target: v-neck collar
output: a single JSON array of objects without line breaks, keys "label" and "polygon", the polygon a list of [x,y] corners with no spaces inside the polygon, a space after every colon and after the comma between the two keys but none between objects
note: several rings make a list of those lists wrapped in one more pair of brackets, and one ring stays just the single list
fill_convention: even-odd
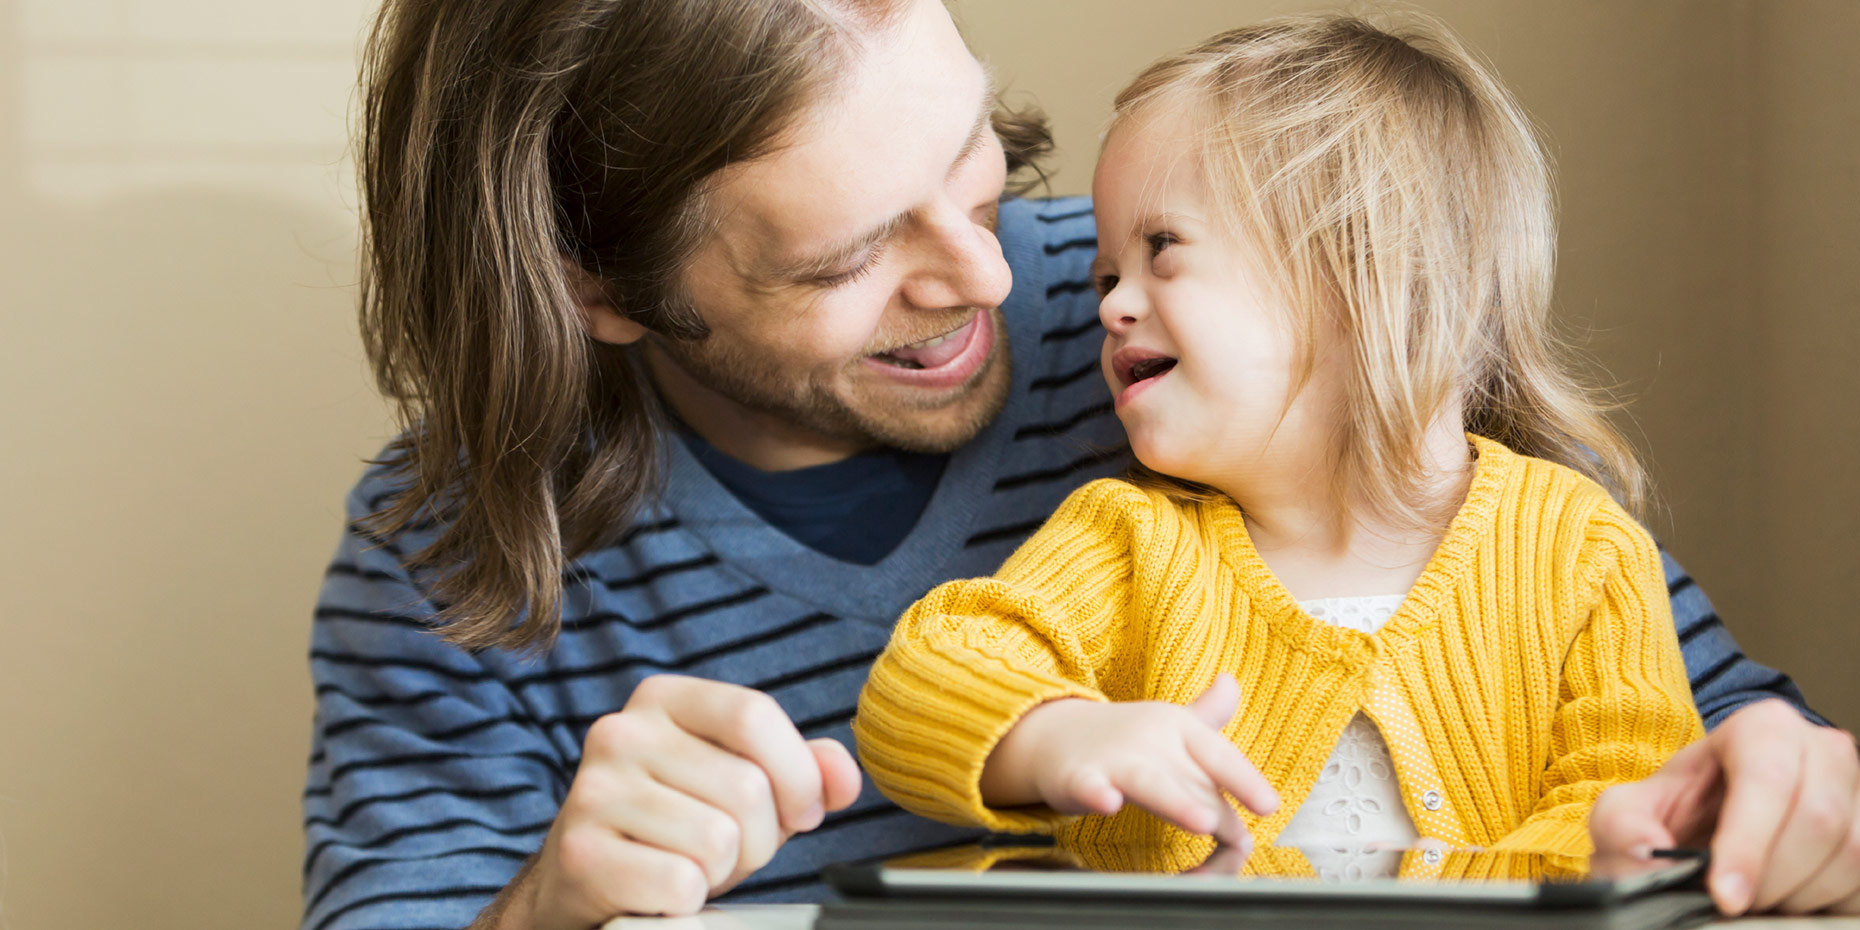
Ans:
[{"label": "v-neck collar", "polygon": [[962,550],[989,505],[1011,435],[1029,415],[1031,383],[1039,368],[1041,314],[1047,286],[1039,236],[1029,229],[1026,235],[1000,238],[1016,280],[1001,315],[1008,342],[1013,380],[1004,410],[972,440],[953,452],[917,524],[887,556],[870,566],[842,561],[818,552],[768,524],[733,495],[675,437],[666,437],[666,480],[661,500],[683,525],[733,568],[746,573],[763,586],[834,614],[890,625],[919,597],[948,578],[949,564]]}]

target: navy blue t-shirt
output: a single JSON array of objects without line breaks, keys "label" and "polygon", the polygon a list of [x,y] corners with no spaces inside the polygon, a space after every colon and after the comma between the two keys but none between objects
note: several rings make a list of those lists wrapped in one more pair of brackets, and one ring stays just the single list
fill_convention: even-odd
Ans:
[{"label": "navy blue t-shirt", "polygon": [[877,564],[906,537],[922,515],[948,462],[948,455],[912,453],[893,449],[877,449],[834,463],[780,472],[763,471],[718,451],[689,428],[677,430],[692,455],[742,503],[774,527],[812,549],[842,561],[863,565]]}]

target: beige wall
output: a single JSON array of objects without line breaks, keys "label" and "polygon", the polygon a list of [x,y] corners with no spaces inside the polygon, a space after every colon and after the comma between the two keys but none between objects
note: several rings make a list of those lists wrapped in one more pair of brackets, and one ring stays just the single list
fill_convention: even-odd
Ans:
[{"label": "beige wall", "polygon": [[[1860,111],[1852,90],[1860,85],[1860,59],[1854,54],[1860,34],[1860,4],[1848,0],[1789,0],[1753,19],[1756,107],[1751,124],[1755,173],[1751,235],[1754,336],[1747,354],[1726,374],[1751,394],[1753,430],[1741,440],[1755,449],[1753,523],[1724,529],[1724,567],[1750,566],[1748,600],[1724,607],[1750,645],[1799,676],[1810,696],[1850,729],[1860,728],[1860,675],[1856,675],[1856,644],[1860,644],[1860,231]],[[1701,544],[1718,529],[1706,510],[1696,515]]]},{"label": "beige wall", "polygon": [[[368,0],[0,0],[0,500],[0,921],[12,930],[292,925],[297,907],[297,796],[308,736],[307,623],[319,571],[339,528],[341,495],[387,430],[353,336],[353,195],[343,151],[353,48]],[[1697,571],[1751,651],[1798,674],[1816,703],[1850,725],[1860,721],[1857,553],[1860,318],[1860,122],[1851,103],[1860,7],[1849,0],[1660,0],[1544,2],[1426,1],[1490,55],[1552,137],[1561,161],[1565,218],[1561,302],[1603,361],[1639,398],[1634,413],[1672,509],[1669,542]],[[1083,191],[1108,97],[1143,61],[1229,24],[1306,4],[1213,0],[957,0],[974,42],[1016,86],[1046,103],[1062,130],[1061,191]]]},{"label": "beige wall", "polygon": [[343,165],[354,42],[367,4],[361,0],[0,0],[0,466],[0,923],[10,929],[294,927],[300,854],[298,798],[308,745],[307,620],[321,570],[339,533],[343,494],[383,431],[381,407],[366,384],[354,329],[352,184]]}]

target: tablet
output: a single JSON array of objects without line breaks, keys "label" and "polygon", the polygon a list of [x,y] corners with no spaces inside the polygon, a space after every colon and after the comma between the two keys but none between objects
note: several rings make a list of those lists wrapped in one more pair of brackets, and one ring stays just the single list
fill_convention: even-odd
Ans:
[{"label": "tablet", "polygon": [[[1101,851],[1087,858],[1052,846],[993,841],[880,861],[829,866],[823,876],[840,893],[859,897],[1056,897],[1070,899],[1147,899],[1185,901],[1308,899],[1396,902],[1423,901],[1525,907],[1598,906],[1692,883],[1702,877],[1703,855],[1691,853],[1657,858],[1638,874],[1605,878],[1587,876],[1554,857],[1526,853],[1428,849],[1395,850],[1401,861],[1397,875],[1321,877],[1309,866],[1319,851],[1275,846],[1247,856],[1230,849],[1217,849],[1206,861],[1180,873],[1142,869],[1155,858],[1146,850]],[[1362,858],[1387,860],[1388,850],[1362,850]]]},{"label": "tablet", "polygon": [[[1696,854],[1657,859],[1635,874],[1602,878],[1585,875],[1569,859],[1529,854],[1437,849],[1344,851],[1272,847],[1247,855],[1218,848],[1206,861],[1183,868],[1159,870],[1153,850],[1099,850],[1084,856],[1052,847],[993,842],[868,863],[830,866],[823,876],[846,900],[823,911],[821,927],[940,926],[1159,926],[1230,926],[1251,921],[1282,926],[1440,927],[1443,922],[1457,926],[1672,927],[1701,923],[1711,915],[1709,897],[1691,887],[1702,881],[1704,858]],[[1312,861],[1338,862],[1339,852],[1356,852],[1379,867],[1368,875],[1347,869],[1321,877]]]}]

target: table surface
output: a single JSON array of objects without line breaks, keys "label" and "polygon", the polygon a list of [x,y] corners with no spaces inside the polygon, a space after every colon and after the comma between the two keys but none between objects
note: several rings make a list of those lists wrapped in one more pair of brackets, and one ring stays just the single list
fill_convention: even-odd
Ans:
[{"label": "table surface", "polygon": [[[606,923],[601,930],[810,930],[818,911],[817,905],[725,905],[708,908],[696,916],[680,918],[621,918]],[[1860,930],[1860,917],[1823,917],[1801,918],[1758,917],[1712,923],[1709,927],[1759,930]]]}]

